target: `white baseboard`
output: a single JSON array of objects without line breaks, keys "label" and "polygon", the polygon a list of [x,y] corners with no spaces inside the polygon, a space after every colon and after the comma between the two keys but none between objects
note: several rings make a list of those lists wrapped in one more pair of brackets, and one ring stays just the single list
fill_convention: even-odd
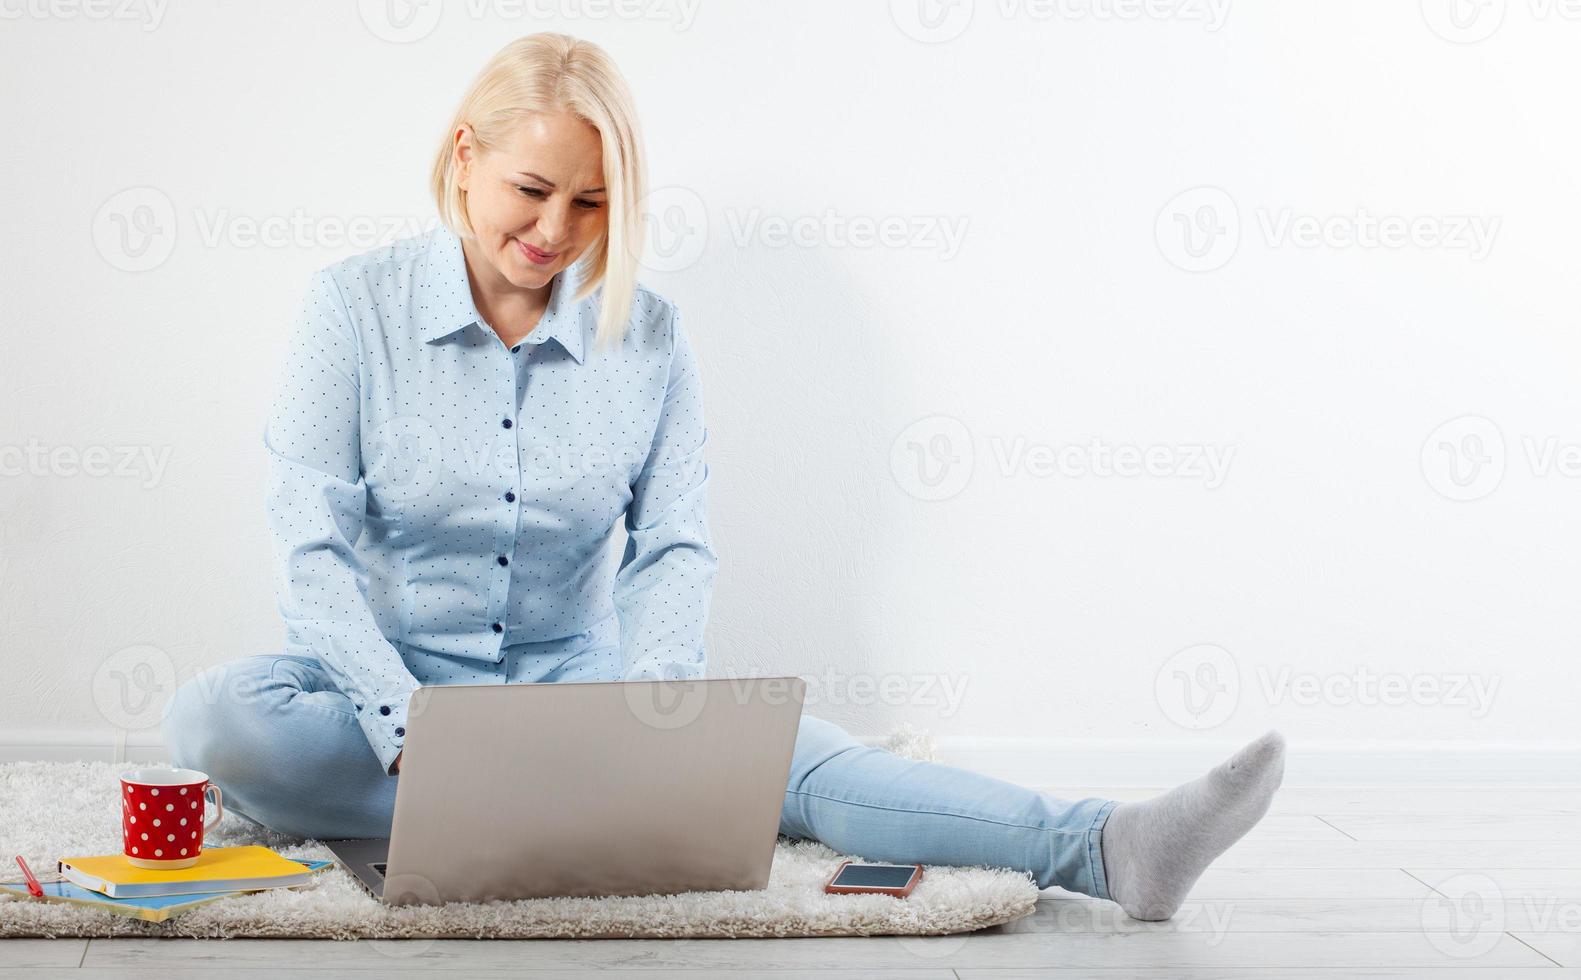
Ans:
[{"label": "white baseboard", "polygon": [[168,759],[162,739],[157,730],[142,732],[102,730],[93,731],[0,732],[0,763],[22,761],[97,761],[120,762],[162,762]]},{"label": "white baseboard", "polygon": [[[1457,787],[1478,786],[1581,787],[1581,742],[1357,741],[1297,740],[1289,747],[1285,785],[1312,787]],[[1241,744],[1235,741],[1186,739],[1116,740],[950,736],[934,738],[938,761],[1027,785],[1043,788],[1166,787],[1197,776],[1232,753]],[[71,761],[150,762],[168,759],[158,732],[0,732],[0,761]],[[881,744],[883,737],[861,737],[866,744]]]},{"label": "white baseboard", "polygon": [[[1366,741],[1294,740],[1288,745],[1285,785],[1296,787],[1581,787],[1581,742]],[[1197,776],[1224,760],[1244,743],[1234,740],[1165,739],[1155,740],[1095,740],[1039,738],[942,737],[936,740],[938,761],[1035,787],[1167,787]]]}]

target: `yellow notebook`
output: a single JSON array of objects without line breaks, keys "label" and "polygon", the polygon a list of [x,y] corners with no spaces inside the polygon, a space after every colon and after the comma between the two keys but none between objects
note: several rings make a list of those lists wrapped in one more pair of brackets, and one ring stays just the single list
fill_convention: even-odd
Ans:
[{"label": "yellow notebook", "polygon": [[[19,901],[41,901],[66,903],[101,909],[117,914],[153,922],[163,922],[203,905],[248,893],[244,891],[207,892],[183,895],[112,898],[101,893],[83,888],[69,881],[52,879],[47,873],[39,880],[44,894],[41,899],[32,896],[21,882],[0,882],[0,895]],[[310,860],[305,863],[315,872],[322,871],[334,863],[326,860]],[[11,903],[0,901],[0,911]]]},{"label": "yellow notebook", "polygon": [[120,854],[61,858],[58,863],[59,874],[82,887],[115,898],[179,895],[241,890],[255,890],[304,884],[311,879],[312,871],[306,864],[283,857],[264,845],[206,848],[192,867],[174,870],[147,870],[132,865]]}]

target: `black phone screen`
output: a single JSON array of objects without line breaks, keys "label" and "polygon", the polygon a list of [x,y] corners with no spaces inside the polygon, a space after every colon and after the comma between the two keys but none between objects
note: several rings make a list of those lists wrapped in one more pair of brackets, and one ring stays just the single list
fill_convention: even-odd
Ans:
[{"label": "black phone screen", "polygon": [[836,886],[904,888],[915,872],[915,868],[908,865],[893,866],[887,865],[869,865],[849,864],[844,867],[833,882]]}]

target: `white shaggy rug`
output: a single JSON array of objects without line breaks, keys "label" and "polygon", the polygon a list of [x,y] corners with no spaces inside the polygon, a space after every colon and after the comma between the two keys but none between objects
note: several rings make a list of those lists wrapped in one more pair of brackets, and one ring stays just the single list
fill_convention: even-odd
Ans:
[{"label": "white shaggy rug", "polygon": [[[844,857],[817,842],[779,840],[769,884],[764,891],[699,892],[664,896],[541,899],[388,909],[370,896],[338,865],[319,873],[311,885],[246,894],[204,906],[158,924],[70,904],[0,897],[0,937],[116,937],[391,939],[433,938],[700,938],[919,935],[967,932],[1019,919],[1033,912],[1039,889],[1029,874],[1005,869],[929,867],[911,895],[903,900],[877,895],[827,895],[821,886]],[[113,852],[119,849],[118,776],[130,763],[0,763],[0,854],[14,871],[13,854],[21,854],[36,871],[54,870],[58,856]],[[211,840],[214,845],[264,844],[296,860],[333,857],[320,842],[278,835],[228,812]],[[932,740],[903,728],[884,747],[912,758],[932,758]]]}]

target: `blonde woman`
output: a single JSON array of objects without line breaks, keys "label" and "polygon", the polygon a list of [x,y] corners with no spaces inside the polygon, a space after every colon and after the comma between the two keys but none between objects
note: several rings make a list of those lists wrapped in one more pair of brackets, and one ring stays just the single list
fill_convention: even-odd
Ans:
[{"label": "blonde woman", "polygon": [[[420,685],[690,678],[704,675],[704,632],[716,562],[704,506],[708,481],[701,373],[678,306],[636,282],[644,158],[632,97],[612,61],[599,47],[559,34],[534,34],[508,45],[488,63],[464,97],[438,151],[431,179],[442,227],[324,268],[313,277],[293,336],[264,438],[270,469],[267,496],[288,650],[222,664],[182,686],[166,707],[163,731],[174,762],[206,771],[223,787],[228,807],[271,829],[311,838],[388,836],[411,692]],[[779,829],[870,860],[1011,867],[1031,872],[1037,882],[1116,901],[1138,918],[1169,918],[1204,868],[1262,817],[1283,774],[1283,741],[1271,733],[1197,781],[1149,801],[1067,800],[953,767],[910,761],[861,744],[829,721],[802,717]],[[617,571],[610,560],[617,520],[630,535]]]}]

